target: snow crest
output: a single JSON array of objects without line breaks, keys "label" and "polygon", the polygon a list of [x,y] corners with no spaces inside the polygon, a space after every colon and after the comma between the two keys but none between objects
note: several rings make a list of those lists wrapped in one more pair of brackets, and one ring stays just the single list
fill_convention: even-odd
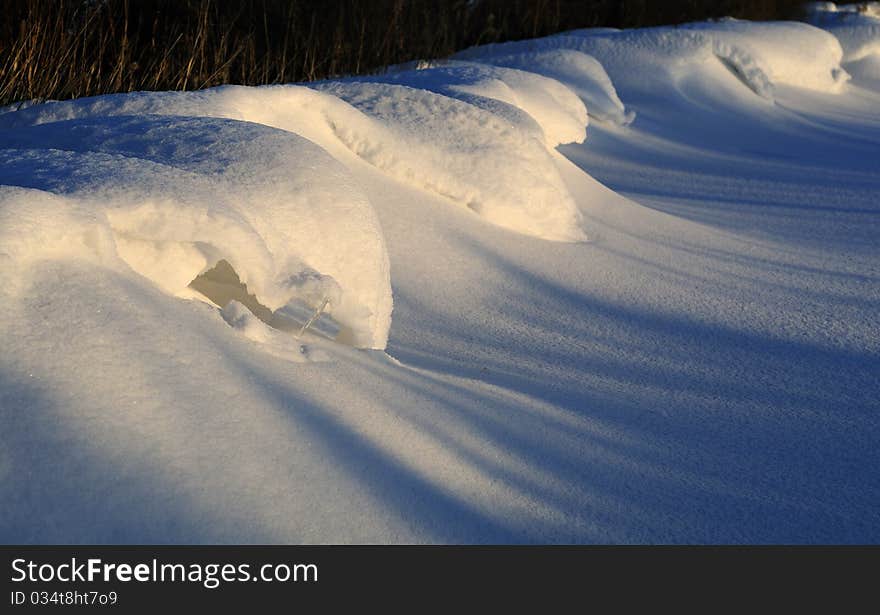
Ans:
[{"label": "snow crest", "polygon": [[836,37],[843,49],[843,61],[847,71],[857,77],[880,81],[880,2],[870,2],[855,4],[836,5],[830,2],[812,3],[807,10],[807,18],[810,23],[827,31]]},{"label": "snow crest", "polygon": [[316,309],[326,298],[328,311],[340,326],[339,340],[359,347],[385,348],[392,306],[388,257],[378,221],[370,204],[338,162],[305,138],[267,127],[221,119],[166,116],[123,116],[71,120],[6,131],[0,153],[0,183],[31,189],[4,189],[1,208],[4,218],[0,243],[7,257],[16,261],[86,257],[119,267],[121,261],[171,294],[189,295],[189,282],[224,259],[259,302],[273,311],[298,301]]},{"label": "snow crest", "polygon": [[[459,53],[456,57],[519,67],[534,65],[537,72],[554,77],[580,94],[592,116],[622,125],[633,120],[632,112],[626,110],[617,93],[621,85],[659,80],[674,81],[696,67],[718,61],[757,95],[773,101],[775,85],[788,85],[812,90],[838,93],[850,76],[841,66],[843,52],[837,40],[826,32],[806,24],[782,22],[749,22],[731,19],[719,21],[629,30],[602,28],[578,30],[541,39],[510,42],[473,48]],[[572,55],[573,51],[581,55],[576,61]]]},{"label": "snow crest", "polygon": [[[581,226],[581,216],[560,177],[544,139],[535,138],[543,131],[532,119],[515,121],[500,114],[448,96],[398,85],[350,82],[315,83],[313,87],[277,86],[255,88],[226,86],[198,92],[135,93],[47,104],[0,116],[0,129],[85,117],[152,114],[227,118],[262,124],[299,134],[337,155],[341,146],[399,180],[438,193],[473,210],[493,224],[525,234],[556,241],[580,241],[586,238]],[[569,116],[565,129],[550,129],[550,140],[571,137],[573,120]],[[577,116],[577,101],[571,97],[565,100]],[[513,82],[522,77],[509,70],[506,78]],[[552,127],[552,121],[540,116]]]},{"label": "snow crest", "polygon": [[548,147],[569,143],[580,143],[585,140],[588,121],[587,109],[576,93],[558,81],[528,68],[511,67],[453,60],[445,60],[421,65],[412,70],[393,70],[385,75],[361,78],[357,81],[379,81],[427,90],[464,101],[515,121],[517,110],[526,117],[520,120],[526,130],[530,121],[536,123]]},{"label": "snow crest", "polygon": [[381,132],[374,130],[374,124],[332,124],[337,135],[357,155],[398,179],[432,191],[464,205],[498,226],[523,233],[557,241],[580,241],[586,238],[581,228],[581,216],[559,173],[545,144],[502,117],[468,103],[432,92],[399,85],[377,83],[333,82],[315,86],[347,102],[381,127]]},{"label": "snow crest", "polygon": [[687,24],[682,27],[707,34],[711,38],[715,54],[732,64],[756,92],[766,97],[772,97],[772,85],[783,84],[811,90],[838,93],[850,77],[841,66],[843,51],[838,40],[821,30],[806,24],[789,22],[751,22],[727,18],[714,22]]},{"label": "snow crest", "polygon": [[472,48],[458,53],[453,57],[473,60],[499,67],[507,67],[535,73],[554,80],[564,85],[584,103],[589,116],[600,121],[626,126],[633,121],[636,113],[626,109],[602,64],[594,57],[575,49],[559,48],[546,48],[545,38],[540,40]]}]

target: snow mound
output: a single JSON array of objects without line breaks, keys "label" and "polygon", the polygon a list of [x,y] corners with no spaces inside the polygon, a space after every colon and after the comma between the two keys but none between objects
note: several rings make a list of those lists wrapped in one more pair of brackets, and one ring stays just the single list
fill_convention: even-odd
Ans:
[{"label": "snow mound", "polygon": [[812,90],[835,93],[839,92],[850,76],[841,66],[843,51],[839,42],[834,37],[819,29],[806,24],[790,22],[751,22],[732,19],[725,19],[720,21],[687,24],[682,27],[709,34],[713,42],[713,49],[718,56],[725,59],[741,70],[748,81],[763,85],[784,84]]},{"label": "snow mound", "polygon": [[808,8],[807,17],[809,22],[827,31],[836,37],[843,49],[843,62],[848,72],[860,78],[880,79],[880,2],[872,2],[860,4],[838,5],[827,3],[815,3]]},{"label": "snow mound", "polygon": [[621,125],[627,125],[633,121],[635,113],[626,109],[602,64],[592,56],[573,49],[557,49],[526,51],[515,53],[493,52],[493,45],[463,51],[453,57],[471,58],[496,66],[508,67],[527,71],[551,78],[566,86],[582,100],[590,117],[600,121]]},{"label": "snow mound", "polygon": [[190,296],[189,282],[224,259],[262,304],[273,312],[295,302],[317,309],[322,302],[340,327],[338,340],[358,347],[385,348],[392,306],[388,256],[377,219],[369,201],[353,183],[346,170],[323,150],[302,137],[256,124],[220,119],[167,116],[115,116],[53,122],[5,131],[0,152],[0,183],[23,188],[5,188],[0,203],[0,249],[16,264],[55,258],[88,258],[109,266],[128,266],[171,294]]},{"label": "snow mound", "polygon": [[544,143],[500,116],[465,102],[429,91],[394,84],[346,82],[326,82],[314,86],[344,100],[382,126],[384,141],[359,132],[355,126],[336,127],[338,136],[358,155],[396,178],[437,193],[466,206],[491,222],[503,228],[555,241],[581,241],[586,238],[581,228],[581,216],[558,171],[554,160]]},{"label": "snow mound", "polygon": [[581,217],[558,172],[544,141],[534,137],[541,131],[534,123],[531,131],[502,115],[443,95],[396,85],[347,82],[316,84],[312,87],[290,86],[249,87],[226,86],[195,92],[171,92],[122,94],[40,105],[17,112],[0,115],[0,130],[84,117],[155,114],[162,115],[227,118],[257,123],[298,134],[318,144],[337,157],[347,150],[399,180],[436,193],[470,208],[490,222],[507,229],[550,240],[579,241],[586,237],[580,227]]},{"label": "snow mound", "polygon": [[531,71],[477,63],[450,60],[424,64],[413,70],[399,70],[379,76],[359,78],[360,82],[384,82],[422,89],[465,101],[514,121],[517,116],[504,108],[508,106],[520,110],[537,123],[548,146],[553,147],[566,143],[581,143],[585,140],[588,120],[587,110],[579,97],[567,87],[558,81]]},{"label": "snow mound", "polygon": [[[664,87],[675,82],[698,66],[720,61],[714,51],[712,40],[704,33],[668,27],[625,30],[602,28],[583,29],[544,38],[486,45],[461,52],[458,56],[469,58],[489,58],[520,57],[527,58],[550,52],[577,52],[595,60],[613,85],[615,98],[620,91],[649,89],[653,87]],[[617,107],[612,98],[611,107]]]},{"label": "snow mound", "polygon": [[854,18],[863,19],[875,19],[880,20],[880,2],[873,1],[839,5],[832,2],[814,2],[806,5],[805,10],[811,23],[818,26],[823,26],[844,19]]},{"label": "snow mound", "polygon": [[[615,102],[620,86],[675,82],[694,68],[713,62],[720,63],[759,96],[773,100],[775,85],[787,85],[826,92],[838,93],[849,76],[840,64],[844,54],[837,40],[826,32],[806,24],[782,22],[752,22],[727,19],[719,21],[688,24],[676,27],[658,27],[628,30],[602,28],[578,30],[546,38],[497,44],[465,50],[456,57],[492,62],[492,58],[519,57],[518,66],[551,51],[567,50],[579,52],[597,62],[609,78],[607,83],[600,77],[590,76],[598,70],[595,66],[582,69],[587,83],[598,82],[612,110],[616,108],[619,122],[621,107]],[[557,72],[569,70],[570,56],[546,61],[561,67],[549,74],[571,87],[573,83]]]}]

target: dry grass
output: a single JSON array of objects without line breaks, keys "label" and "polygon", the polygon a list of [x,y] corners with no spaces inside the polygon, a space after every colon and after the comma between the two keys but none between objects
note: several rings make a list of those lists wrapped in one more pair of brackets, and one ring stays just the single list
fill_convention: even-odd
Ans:
[{"label": "dry grass", "polygon": [[317,79],[335,75],[367,72],[394,63],[443,56],[473,44],[544,35],[566,29],[600,25],[629,26],[682,21],[726,14],[767,19],[783,15],[797,3],[787,0],[730,0],[726,2],[675,1],[671,2],[590,0],[403,0],[240,0],[234,3],[215,0],[4,0],[0,23],[0,105],[30,99],[61,99],[135,90],[191,90],[227,83],[254,85]]}]

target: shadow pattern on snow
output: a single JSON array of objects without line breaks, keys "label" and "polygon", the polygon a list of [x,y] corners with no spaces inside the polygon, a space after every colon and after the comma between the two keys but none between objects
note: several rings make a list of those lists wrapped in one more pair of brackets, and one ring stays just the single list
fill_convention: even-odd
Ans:
[{"label": "shadow pattern on snow", "polygon": [[[524,409],[511,402],[506,409],[470,403],[449,405],[469,429],[555,478],[567,496],[549,493],[539,482],[517,477],[518,486],[567,516],[601,526],[604,540],[677,542],[858,542],[876,536],[878,514],[873,504],[880,492],[872,470],[880,461],[872,434],[877,432],[876,400],[880,391],[876,379],[880,356],[868,350],[837,348],[747,330],[632,305],[619,304],[558,283],[526,269],[481,244],[467,245],[470,255],[504,272],[515,294],[498,297],[487,315],[450,317],[404,293],[397,293],[397,318],[435,341],[429,351],[392,336],[388,352],[414,367],[486,382],[543,402],[564,415],[600,426],[607,437],[598,437],[583,428],[546,427],[547,417],[524,419]],[[567,536],[571,540],[589,540],[587,532]],[[592,511],[582,503],[601,501]]]}]

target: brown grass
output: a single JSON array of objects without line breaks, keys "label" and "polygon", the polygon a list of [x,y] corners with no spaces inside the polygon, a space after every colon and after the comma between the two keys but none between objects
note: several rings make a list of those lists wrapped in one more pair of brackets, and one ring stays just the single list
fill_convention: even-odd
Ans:
[{"label": "brown grass", "polygon": [[317,79],[336,75],[368,72],[392,64],[416,59],[442,57],[467,46],[503,40],[540,36],[567,29],[600,25],[629,26],[678,22],[727,14],[756,18],[781,17],[797,4],[789,0],[732,0],[717,2],[682,0],[665,2],[593,0],[484,0],[472,3],[463,0],[245,0],[230,2],[214,0],[4,0],[0,21],[0,105],[30,99],[61,99],[135,90],[191,90],[227,83],[254,85]]}]

